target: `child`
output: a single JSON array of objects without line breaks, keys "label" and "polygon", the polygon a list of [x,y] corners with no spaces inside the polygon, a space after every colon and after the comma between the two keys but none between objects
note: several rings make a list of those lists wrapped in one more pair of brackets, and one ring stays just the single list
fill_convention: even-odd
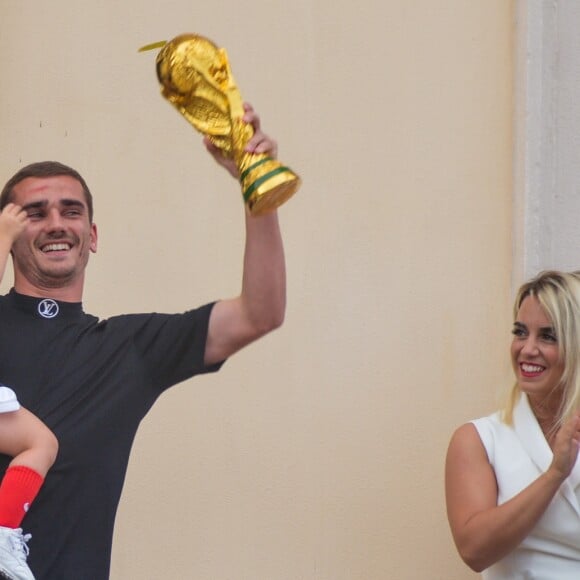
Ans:
[{"label": "child", "polygon": [[[28,551],[27,542],[31,535],[23,535],[20,525],[28,509],[41,487],[48,471],[55,461],[58,449],[58,442],[53,433],[33,414],[21,407],[14,392],[8,387],[0,385],[0,453],[13,457],[0,485],[0,576],[12,580],[35,580],[33,575],[26,562]],[[8,204],[0,214],[0,281],[4,274],[8,258],[13,243],[25,228],[28,220],[26,213],[18,205]]]}]

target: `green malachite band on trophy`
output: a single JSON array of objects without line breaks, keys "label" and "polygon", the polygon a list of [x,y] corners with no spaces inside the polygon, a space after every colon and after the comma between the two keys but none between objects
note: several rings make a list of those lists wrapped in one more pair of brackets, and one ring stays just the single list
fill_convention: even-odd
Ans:
[{"label": "green malachite band on trophy", "polygon": [[260,185],[278,174],[290,171],[287,167],[281,166],[266,174],[261,177],[251,184],[248,188],[243,195],[244,201],[247,201],[251,195]]},{"label": "green malachite band on trophy", "polygon": [[256,168],[265,163],[274,160],[270,157],[267,157],[260,160],[253,164],[249,167],[240,175],[239,180],[239,181],[243,181],[248,174]]}]

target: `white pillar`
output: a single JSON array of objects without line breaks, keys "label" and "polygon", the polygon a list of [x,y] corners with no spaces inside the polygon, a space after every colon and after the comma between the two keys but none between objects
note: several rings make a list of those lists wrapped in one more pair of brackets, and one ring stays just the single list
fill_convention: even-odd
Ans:
[{"label": "white pillar", "polygon": [[543,269],[555,268],[568,270],[580,268],[580,37],[577,32],[580,27],[580,3],[573,0],[518,0],[516,14],[517,37],[516,54],[514,208],[514,258],[513,281],[515,286]]}]

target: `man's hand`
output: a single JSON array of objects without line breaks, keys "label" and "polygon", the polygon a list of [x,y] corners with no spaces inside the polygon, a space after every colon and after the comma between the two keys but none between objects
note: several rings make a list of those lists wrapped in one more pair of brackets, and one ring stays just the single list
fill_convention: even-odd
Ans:
[{"label": "man's hand", "polygon": [[[241,120],[253,126],[254,134],[245,146],[245,152],[261,154],[265,153],[273,158],[277,158],[277,143],[261,130],[259,117],[250,104],[244,103],[245,114]],[[208,137],[204,137],[204,144],[209,153],[213,156],[217,163],[224,167],[236,180],[239,178],[239,171],[234,161],[223,156],[221,149],[212,144]]]},{"label": "man's hand", "polygon": [[26,212],[18,205],[12,203],[8,203],[0,214],[0,236],[4,236],[10,243],[10,245],[15,241],[24,230],[28,222],[28,218]]}]

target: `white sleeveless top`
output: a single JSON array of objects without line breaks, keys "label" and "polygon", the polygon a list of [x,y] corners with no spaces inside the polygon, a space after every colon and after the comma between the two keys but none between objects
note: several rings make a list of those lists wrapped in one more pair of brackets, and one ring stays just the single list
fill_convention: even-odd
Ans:
[{"label": "white sleeveless top", "polygon": [[[513,552],[483,572],[482,577],[487,580],[580,580],[580,458],[569,477],[565,480],[546,511],[531,532]],[[547,470],[552,460],[553,454],[530,408],[527,396],[522,394],[514,410],[514,426],[509,426],[501,421],[499,412],[473,421],[485,448],[490,462],[494,469],[498,485],[498,505],[504,503],[530,484]]]}]

